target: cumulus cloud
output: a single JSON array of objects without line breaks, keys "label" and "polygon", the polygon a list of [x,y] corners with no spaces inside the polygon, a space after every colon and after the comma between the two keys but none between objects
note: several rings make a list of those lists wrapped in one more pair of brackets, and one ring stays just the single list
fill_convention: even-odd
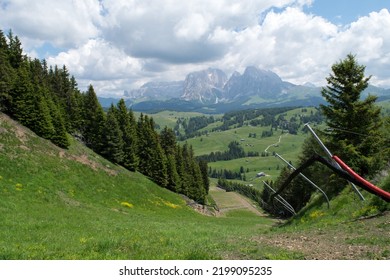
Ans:
[{"label": "cumulus cloud", "polygon": [[98,88],[98,94],[120,95],[124,91],[151,80],[182,80],[187,73],[210,67],[217,67],[230,73],[236,70],[243,71],[246,66],[251,65],[275,71],[285,80],[300,84],[307,82],[323,85],[333,63],[351,53],[356,54],[360,63],[367,65],[366,74],[373,74],[372,82],[390,88],[390,14],[386,9],[368,14],[345,26],[339,26],[319,16],[305,13],[303,8],[311,5],[312,0],[214,0],[181,1],[175,0],[156,1],[150,0],[138,1],[118,0],[54,1],[48,0],[34,1],[20,0],[0,1],[0,27],[13,29],[20,36],[28,54],[38,54],[37,48],[48,43],[56,47],[61,47],[63,51],[49,57],[49,63],[67,65],[71,72],[86,85],[91,82]]},{"label": "cumulus cloud", "polygon": [[338,37],[334,39],[334,45],[337,45],[344,52],[351,51],[352,53],[356,53],[360,63],[366,65],[366,73],[374,75],[372,81],[379,85],[384,85],[390,88],[390,70],[388,66],[390,65],[390,14],[387,9],[383,9],[378,12],[373,12],[366,16],[359,18],[356,22],[352,23],[348,29],[340,33]]},{"label": "cumulus cloud", "polygon": [[[332,38],[336,37],[338,32],[337,27],[323,18],[305,14],[299,9],[290,7],[279,13],[271,11],[267,14],[261,25],[256,25],[236,35],[234,39],[234,43],[231,52],[232,54],[239,53],[240,55],[236,57],[237,62],[242,61],[243,66],[252,64],[267,69],[273,70],[284,78],[298,83],[313,79],[317,71],[313,72],[313,68],[321,68],[329,66],[329,57],[335,57],[335,52],[331,48],[330,43]],[[308,79],[308,75],[313,76]]]},{"label": "cumulus cloud", "polygon": [[227,30],[229,31],[240,30],[257,24],[259,13],[272,6],[282,7],[296,1],[290,0],[268,1],[252,0],[248,1],[228,0],[211,1],[207,0],[189,1],[121,1],[105,0],[102,4],[107,12],[105,16],[106,23],[102,29],[103,37],[107,40],[119,44],[129,55],[142,58],[153,58],[161,60],[167,63],[194,63],[215,60],[224,56],[227,50],[228,41],[221,42],[216,35],[221,35],[221,31]]},{"label": "cumulus cloud", "polygon": [[324,85],[332,64],[343,58],[349,53],[356,54],[359,63],[366,65],[366,75],[373,75],[372,81],[379,85],[390,86],[387,80],[390,75],[389,65],[390,51],[390,16],[389,11],[385,9],[378,12],[373,12],[348,26],[338,26],[321,17],[304,13],[299,7],[288,7],[279,13],[269,10],[260,24],[252,26],[236,34],[224,35],[223,38],[230,37],[231,46],[229,51],[222,60],[216,63],[231,71],[250,65],[255,65],[259,67],[272,70],[279,74],[282,78],[291,82],[302,84],[309,81],[318,85]]},{"label": "cumulus cloud", "polygon": [[[104,40],[98,39],[91,39],[83,45],[78,48],[71,49],[65,52],[61,52],[57,56],[46,59],[50,65],[66,65],[72,74],[82,81],[80,85],[85,88],[91,83],[103,93],[117,95],[122,94],[123,90],[127,88],[129,83],[133,83],[140,79],[144,79],[142,72],[143,65],[142,61],[127,55],[122,51]],[[123,86],[121,89],[117,86]]]},{"label": "cumulus cloud", "polygon": [[49,41],[58,47],[72,47],[81,44],[91,38],[98,36],[100,32],[98,26],[101,17],[100,12],[101,8],[99,2],[92,0],[80,1],[64,0],[60,1],[44,0],[37,1],[21,0],[13,0],[11,1],[1,1],[0,14],[0,21],[1,25],[13,29],[14,32],[25,38],[26,44],[37,44]]}]

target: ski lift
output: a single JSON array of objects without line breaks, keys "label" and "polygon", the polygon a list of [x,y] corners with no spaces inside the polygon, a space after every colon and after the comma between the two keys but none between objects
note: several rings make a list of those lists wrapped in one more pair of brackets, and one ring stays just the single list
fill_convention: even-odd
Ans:
[{"label": "ski lift", "polygon": [[[321,147],[325,152],[329,158],[329,160],[317,154],[314,155],[305,162],[299,167],[294,170],[278,190],[278,191],[271,195],[271,200],[277,197],[289,184],[295,177],[299,175],[303,176],[302,171],[314,163],[317,162],[324,164],[338,175],[343,178],[350,182],[354,190],[361,199],[364,200],[363,196],[356,187],[355,184],[359,186],[369,192],[379,197],[387,202],[390,202],[390,193],[380,188],[369,182],[363,178],[354,171],[345,163],[341,159],[335,155],[333,155],[320,139],[314,131],[309,124],[304,124],[309,130]],[[320,190],[326,198],[329,206],[329,200],[324,192],[313,183],[309,179],[304,177],[307,180],[314,186]],[[281,156],[277,156],[281,159],[285,161]]]}]

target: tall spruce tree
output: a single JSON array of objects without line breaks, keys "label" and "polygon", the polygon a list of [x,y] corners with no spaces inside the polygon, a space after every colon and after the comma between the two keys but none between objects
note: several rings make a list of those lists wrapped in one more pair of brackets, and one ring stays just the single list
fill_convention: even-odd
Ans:
[{"label": "tall spruce tree", "polygon": [[124,154],[123,151],[124,142],[123,144],[123,137],[121,129],[117,119],[117,109],[112,104],[107,113],[105,124],[103,131],[102,139],[103,143],[101,154],[106,158],[115,163],[122,163]]},{"label": "tall spruce tree", "polygon": [[207,161],[199,161],[199,167],[201,172],[203,183],[204,189],[205,187],[206,195],[209,192],[209,188],[210,182],[208,174],[208,165]]},{"label": "tall spruce tree", "polygon": [[13,84],[15,77],[14,69],[12,67],[9,60],[8,51],[8,44],[6,39],[2,31],[0,29],[0,110],[6,113],[10,113],[10,110],[12,105],[12,101],[11,92],[13,88]]},{"label": "tall spruce tree", "polygon": [[184,194],[191,198],[200,203],[204,203],[206,194],[206,191],[203,183],[201,171],[199,166],[195,159],[192,147],[185,143],[182,149],[182,156],[184,163],[185,173],[183,177],[187,179],[186,185],[187,183],[186,189]]},{"label": "tall spruce tree", "polygon": [[50,97],[47,97],[47,101],[53,126],[54,126],[54,132],[50,139],[53,143],[62,148],[68,148],[70,144],[70,143],[65,126],[65,123],[56,104],[54,103]]},{"label": "tall spruce tree", "polygon": [[136,171],[138,167],[139,159],[137,153],[137,136],[136,123],[135,118],[133,112],[128,110],[126,106],[125,102],[122,98],[117,105],[117,117],[120,128],[122,132],[123,144],[123,160],[119,163],[126,168],[132,171]]},{"label": "tall spruce tree", "polygon": [[12,30],[10,30],[7,37],[8,37],[8,55],[11,66],[15,69],[19,68],[23,62],[24,60],[25,62],[27,56],[23,55],[23,51],[20,40],[19,40],[18,36],[14,36]]},{"label": "tall spruce tree", "polygon": [[326,118],[326,123],[333,130],[329,135],[330,144],[337,154],[342,155],[349,164],[364,175],[372,172],[377,168],[378,164],[374,156],[378,151],[381,146],[382,139],[380,131],[381,123],[380,112],[380,108],[375,105],[376,97],[371,95],[361,101],[361,93],[368,87],[368,83],[371,77],[364,77],[365,66],[359,65],[354,55],[348,54],[346,58],[337,63],[332,66],[332,73],[326,79],[328,83],[327,87],[322,89],[322,94],[328,103],[328,105],[320,105],[321,112]]},{"label": "tall spruce tree", "polygon": [[100,104],[97,98],[96,94],[92,85],[90,85],[86,94],[84,98],[84,120],[83,125],[82,132],[86,145],[91,148],[97,153],[101,153],[103,147],[102,140],[102,136],[105,123],[105,117],[103,109]]},{"label": "tall spruce tree", "polygon": [[187,195],[188,193],[189,177],[187,173],[186,174],[185,160],[183,157],[183,150],[181,146],[180,145],[176,145],[176,161],[175,163],[177,172],[179,176],[180,180],[180,181],[176,186],[176,192],[181,193]]},{"label": "tall spruce tree", "polygon": [[168,183],[167,177],[167,173],[166,158],[160,143],[158,135],[154,129],[155,125],[153,119],[148,117],[141,114],[140,118],[139,118],[137,127],[138,129],[138,139],[139,143],[138,148],[138,156],[140,160],[139,165],[139,171],[145,175],[149,176],[154,181],[161,186],[166,187]]},{"label": "tall spruce tree", "polygon": [[167,127],[164,127],[160,134],[161,145],[164,150],[166,154],[170,154],[174,155],[175,154],[176,144],[176,138],[175,134],[173,130]]},{"label": "tall spruce tree", "polygon": [[164,151],[167,161],[168,188],[173,191],[178,192],[180,187],[180,178],[177,170],[176,163],[176,137],[174,132],[172,129],[165,127],[160,134],[160,139],[161,145]]}]

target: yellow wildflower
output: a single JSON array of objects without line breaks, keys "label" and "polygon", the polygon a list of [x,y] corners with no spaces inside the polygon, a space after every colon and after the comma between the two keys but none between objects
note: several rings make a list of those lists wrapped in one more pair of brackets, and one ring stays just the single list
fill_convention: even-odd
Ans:
[{"label": "yellow wildflower", "polygon": [[314,212],[310,213],[310,216],[309,214],[310,218],[315,219],[320,217],[324,215],[324,212],[323,212],[319,210],[315,210],[317,211],[312,211]]},{"label": "yellow wildflower", "polygon": [[132,208],[134,207],[134,205],[128,202],[121,202],[121,205],[125,207]]},{"label": "yellow wildflower", "polygon": [[176,204],[174,204],[170,202],[165,201],[164,204],[169,207],[174,209],[181,208],[181,206]]}]

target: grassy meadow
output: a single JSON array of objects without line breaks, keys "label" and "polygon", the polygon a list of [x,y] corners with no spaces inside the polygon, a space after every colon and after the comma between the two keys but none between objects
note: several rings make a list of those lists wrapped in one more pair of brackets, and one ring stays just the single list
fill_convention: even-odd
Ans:
[{"label": "grassy meadow", "polygon": [[[242,127],[234,128],[224,131],[218,131],[212,132],[212,129],[222,124],[222,121],[217,121],[200,130],[210,132],[206,135],[196,137],[183,141],[193,146],[194,152],[196,156],[207,154],[218,151],[222,152],[228,149],[229,143],[233,141],[239,142],[246,152],[257,152],[261,155],[267,148],[268,155],[265,157],[249,157],[227,161],[221,161],[209,163],[209,167],[217,169],[226,169],[239,172],[241,166],[244,166],[245,171],[249,170],[246,175],[248,181],[256,181],[256,174],[259,172],[264,172],[268,175],[268,179],[276,179],[280,172],[280,169],[284,166],[283,162],[272,155],[274,151],[293,163],[297,161],[300,152],[300,148],[307,135],[301,132],[295,135],[284,133],[280,130],[274,131],[273,136],[261,138],[263,131],[270,131],[270,127],[251,126],[248,123]],[[178,118],[189,118],[193,116],[193,113],[174,112],[165,112],[152,115],[155,121],[162,127],[167,124],[167,119],[171,120],[171,128],[173,128]],[[286,120],[297,114],[301,113],[301,107],[287,112]],[[218,115],[214,118],[218,120],[222,116]],[[256,133],[256,138],[248,136]],[[314,108],[308,108],[308,111],[315,110]]]},{"label": "grassy meadow", "polygon": [[[220,210],[208,216],[200,213],[188,206],[184,198],[158,186],[141,174],[130,172],[103,159],[74,139],[69,150],[62,150],[1,114],[0,125],[0,259],[204,259],[390,259],[390,231],[389,214],[370,219],[359,219],[362,213],[375,213],[375,209],[370,208],[368,202],[360,202],[348,189],[332,203],[331,209],[313,199],[304,213],[287,223],[272,218],[244,206],[243,198],[216,189],[213,179],[210,193],[209,202],[217,203]],[[267,138],[259,138],[262,128],[246,126],[232,130],[210,133],[208,137],[189,139],[197,154],[207,153],[219,149],[223,151],[231,140],[239,140],[246,150],[262,151],[268,146],[278,141],[279,135]],[[276,167],[283,164],[271,155],[267,157],[247,158],[226,162],[210,163],[212,167],[233,169],[242,166],[251,169],[246,178],[252,179],[257,171],[264,171],[273,178],[278,174]],[[284,135],[278,147],[269,147],[269,152],[275,151],[294,161],[298,155],[300,144],[306,135]],[[171,113],[166,113],[165,117],[173,121],[176,117]],[[248,133],[257,133],[257,138],[248,138]],[[159,124],[159,115],[154,115],[155,120]]]},{"label": "grassy meadow", "polygon": [[7,117],[1,114],[0,125],[1,156],[0,161],[0,191],[2,198],[0,202],[0,259],[227,259],[262,259],[271,256],[278,258],[300,258],[299,254],[267,245],[260,245],[249,241],[252,236],[267,231],[276,220],[247,213],[244,218],[233,213],[228,216],[217,218],[200,214],[188,206],[182,197],[167,190],[159,187],[139,173],[131,173],[104,160],[76,141],[72,143],[70,150],[62,150],[12,121]]}]

